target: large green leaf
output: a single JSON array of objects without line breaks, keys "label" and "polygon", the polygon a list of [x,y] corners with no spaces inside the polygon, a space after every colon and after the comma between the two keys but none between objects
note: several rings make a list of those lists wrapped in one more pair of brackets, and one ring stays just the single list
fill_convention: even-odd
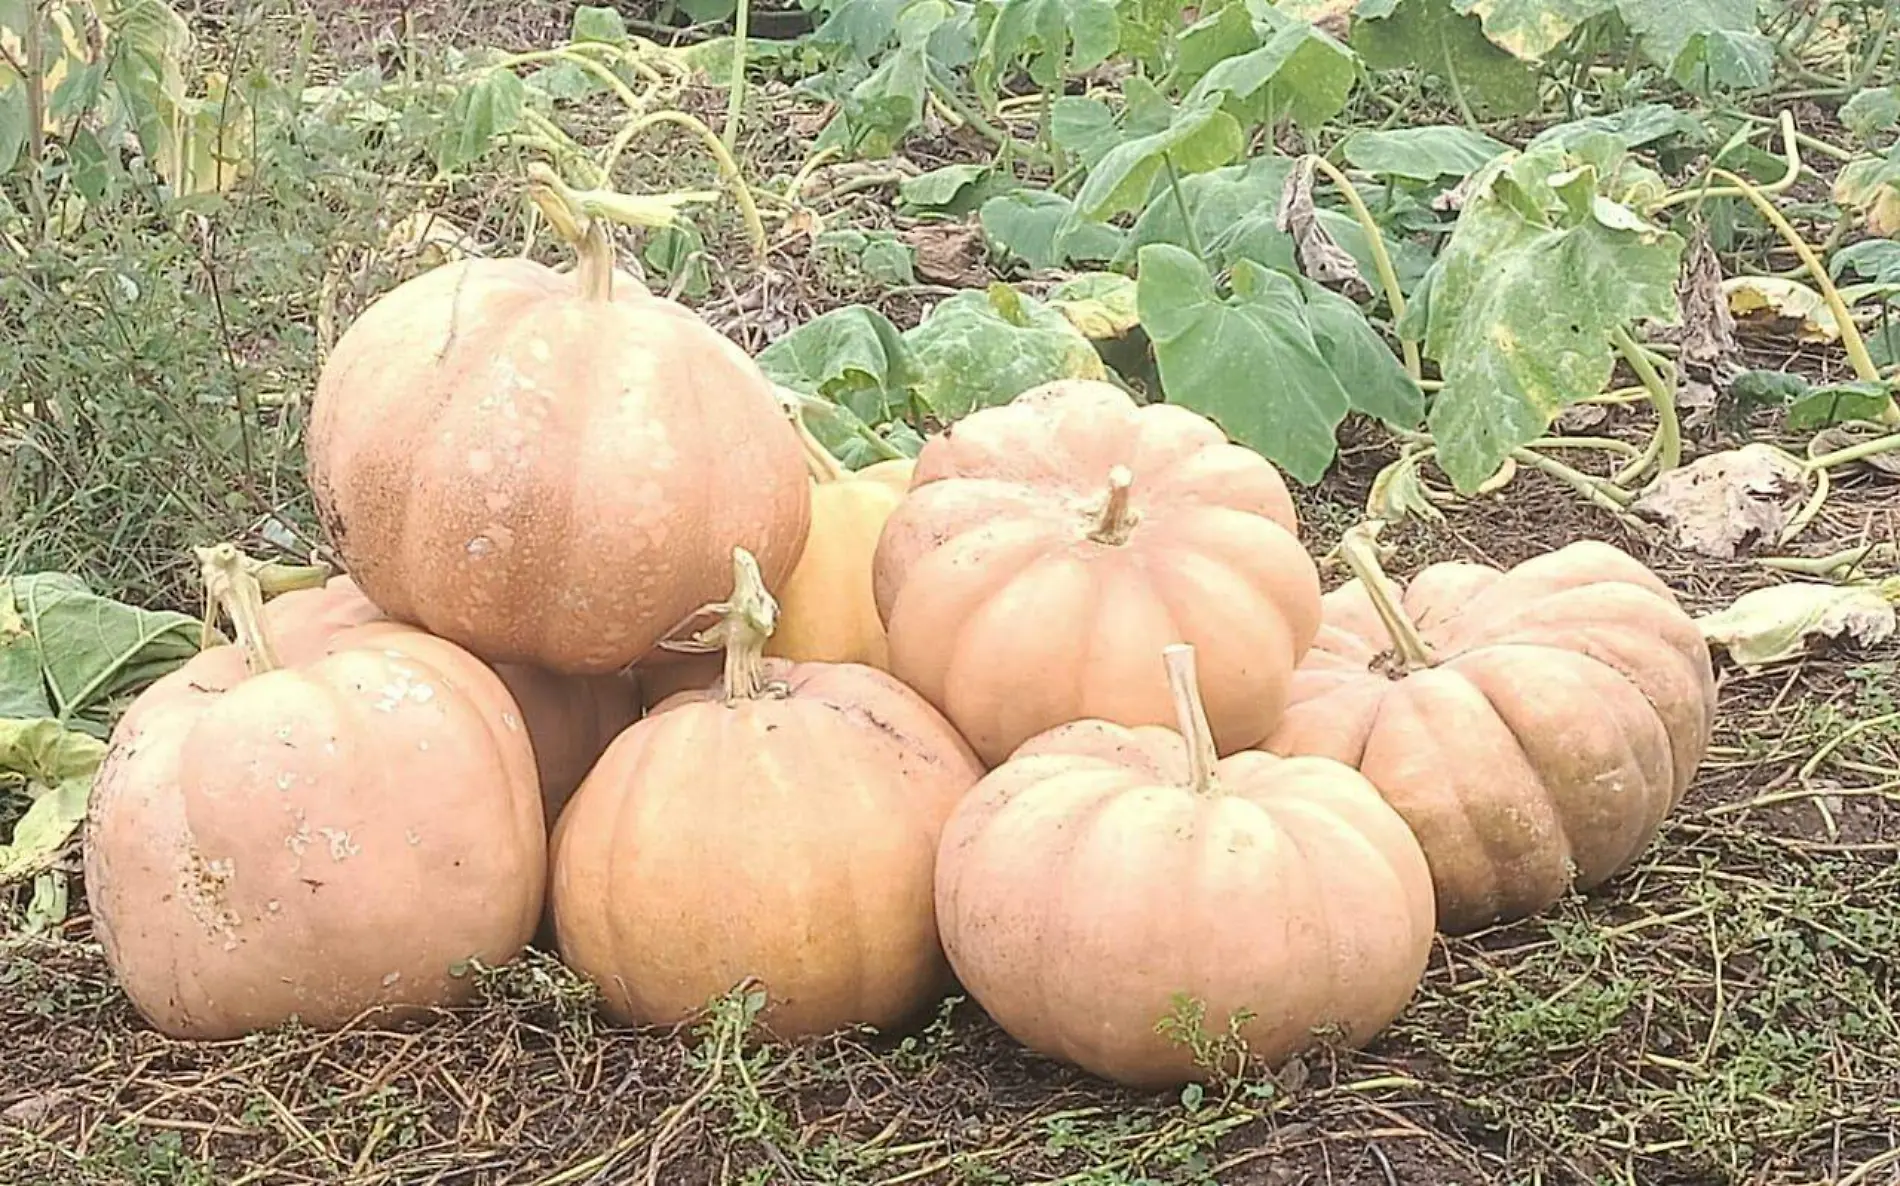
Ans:
[{"label": "large green leaf", "polygon": [[1475,172],[1509,147],[1482,133],[1459,126],[1440,125],[1386,130],[1358,130],[1346,138],[1341,148],[1350,165],[1375,175],[1427,182],[1443,177],[1461,178]]},{"label": "large green leaf", "polygon": [[1491,42],[1520,59],[1529,62],[1539,62],[1584,23],[1613,9],[1616,0],[1455,0],[1458,11],[1479,16],[1484,33]]},{"label": "large green leaf", "polygon": [[[14,627],[4,671],[10,679],[24,676],[20,628],[34,639],[47,714],[75,724],[87,723],[80,715],[100,707],[112,698],[134,690],[168,672],[196,653],[201,624],[182,614],[144,610],[93,594],[80,580],[64,573],[41,573],[0,581],[0,601],[10,601],[16,617],[0,621],[0,628]],[[34,689],[11,686],[0,689],[0,702],[11,709],[34,705]]]},{"label": "large green leaf", "polygon": [[438,166],[445,171],[458,170],[482,157],[500,136],[513,132],[520,124],[526,104],[526,91],[521,79],[507,68],[495,68],[486,71],[462,86],[449,107],[435,153]]},{"label": "large green leaf", "polygon": [[92,780],[107,748],[100,740],[69,729],[51,719],[25,720],[0,719],[0,790],[15,789],[31,801],[6,843],[0,843],[0,885],[38,874],[50,864],[83,821]]},{"label": "large green leaf", "polygon": [[1239,122],[1221,108],[1221,95],[1215,92],[1181,108],[1165,129],[1122,142],[1105,154],[1090,172],[1075,200],[1075,214],[1081,219],[1103,221],[1121,213],[1143,208],[1158,177],[1170,164],[1179,176],[1202,172],[1227,164],[1241,154],[1245,140]]},{"label": "large green leaf", "polygon": [[882,313],[861,304],[832,309],[770,343],[756,358],[761,369],[776,383],[848,408],[865,422],[876,426],[908,412],[916,373],[901,332]]},{"label": "large green leaf", "polygon": [[1336,451],[1335,432],[1352,402],[1308,326],[1298,283],[1291,277],[1243,260],[1232,269],[1232,296],[1223,299],[1204,265],[1185,249],[1157,243],[1140,251],[1137,296],[1141,323],[1152,341],[1167,399],[1213,418],[1232,438],[1259,451],[1302,482],[1312,484],[1322,478]]},{"label": "large green leaf", "polygon": [[1343,110],[1357,74],[1356,55],[1309,24],[1263,8],[1259,15],[1272,32],[1257,49],[1218,62],[1198,80],[1186,98],[1190,105],[1217,91],[1230,97],[1229,110],[1237,111],[1251,122],[1289,118],[1304,127],[1312,129]]},{"label": "large green leaf", "polygon": [[[1196,242],[1224,264],[1228,260],[1224,248],[1233,228],[1249,215],[1263,215],[1266,227],[1286,245],[1285,269],[1293,268],[1291,237],[1274,226],[1271,214],[1293,165],[1291,158],[1263,154],[1236,164],[1181,179],[1181,203],[1168,192],[1157,193],[1138,218],[1116,262],[1123,266],[1134,263],[1137,250],[1151,243],[1169,243],[1186,248]],[[1188,222],[1183,223],[1182,206],[1188,210]],[[1260,260],[1270,266],[1280,266],[1276,261]],[[1186,227],[1191,224],[1194,234],[1187,234]]]},{"label": "large green leaf", "polygon": [[1418,68],[1454,84],[1473,108],[1505,115],[1529,112],[1539,105],[1538,79],[1534,69],[1487,39],[1477,17],[1454,11],[1449,0],[1367,0],[1359,9],[1349,40],[1373,70]]},{"label": "large green leaf", "polygon": [[1118,47],[1120,23],[1114,0],[991,0],[982,7],[980,19],[986,25],[977,56],[975,79],[979,87],[993,94],[1000,76],[1019,62],[1025,64],[1030,78],[1045,90],[1057,87],[1066,76],[1090,70],[1104,62]]},{"label": "large green leaf", "polygon": [[1718,86],[1750,88],[1764,86],[1772,80],[1773,46],[1757,29],[1757,0],[1616,0],[1624,22],[1637,37],[1644,53],[1682,85],[1695,86],[1705,78]]},{"label": "large green leaf", "polygon": [[1424,417],[1424,398],[1421,390],[1353,301],[1303,278],[1299,283],[1305,300],[1305,317],[1318,348],[1351,400],[1352,409],[1379,419],[1397,431],[1416,430]]},{"label": "large green leaf", "polygon": [[1856,93],[1838,112],[1839,120],[1862,142],[1872,142],[1877,135],[1900,127],[1900,84],[1876,88],[1864,89]]},{"label": "large green leaf", "polygon": [[917,368],[919,399],[938,418],[951,422],[977,409],[1005,403],[1032,387],[1060,378],[1106,378],[1105,368],[1091,343],[1062,312],[1020,294],[1006,285],[993,283],[987,291],[964,291],[944,301],[918,326],[902,335]]},{"label": "large green leaf", "polygon": [[1454,232],[1428,279],[1426,295],[1408,315],[1409,328],[1425,320],[1424,351],[1440,363],[1444,386],[1432,403],[1430,421],[1441,466],[1462,492],[1472,492],[1495,472],[1512,450],[1537,438],[1565,406],[1601,391],[1615,364],[1609,333],[1642,317],[1673,321],[1677,311],[1674,287],[1682,244],[1678,236],[1643,224],[1637,215],[1596,192],[1596,170],[1551,147],[1494,163],[1478,176]]},{"label": "large green leaf", "polygon": [[988,238],[1035,269],[1054,268],[1067,264],[1108,261],[1116,256],[1125,235],[1119,228],[1103,223],[1077,219],[1072,201],[1047,190],[1025,189],[991,198],[982,205],[978,216]]}]

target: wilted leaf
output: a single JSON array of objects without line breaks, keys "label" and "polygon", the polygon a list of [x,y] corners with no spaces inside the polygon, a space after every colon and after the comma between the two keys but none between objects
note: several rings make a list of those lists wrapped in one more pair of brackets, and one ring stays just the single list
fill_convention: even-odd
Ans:
[{"label": "wilted leaf", "polygon": [[1864,158],[1848,162],[1836,177],[1832,192],[1836,201],[1862,213],[1869,233],[1881,236],[1900,236],[1900,143],[1883,158]]},{"label": "wilted leaf", "polygon": [[980,164],[962,163],[949,165],[912,177],[906,177],[898,183],[899,197],[905,205],[916,209],[945,211],[960,214],[980,203],[992,175],[991,167]]},{"label": "wilted leaf", "polygon": [[1442,520],[1444,516],[1431,489],[1426,483],[1420,469],[1425,454],[1408,451],[1377,474],[1364,504],[1367,519],[1386,522],[1398,522],[1410,516],[1430,521]]},{"label": "wilted leaf", "polygon": [[1805,475],[1799,462],[1777,448],[1762,444],[1750,444],[1739,449],[1714,453],[1661,475],[1636,499],[1632,509],[1669,527],[1679,545],[1716,558],[1731,558],[1752,545],[1776,540],[1805,490]]},{"label": "wilted leaf", "polygon": [[[93,594],[78,578],[58,573],[43,573],[0,580],[0,601],[10,599],[20,623],[37,641],[46,698],[54,717],[79,724],[80,715],[123,693],[137,689],[179,665],[196,653],[201,623],[185,615],[145,610]],[[0,702],[13,704],[30,694],[11,689],[0,689]]]},{"label": "wilted leaf", "polygon": [[1473,173],[1510,147],[1482,133],[1459,126],[1426,126],[1400,129],[1355,131],[1343,142],[1342,150],[1348,163],[1372,175],[1428,182],[1444,177],[1462,178]]},{"label": "wilted leaf", "polygon": [[1032,387],[1060,378],[1106,378],[1106,371],[1092,344],[1057,310],[1028,298],[1006,285],[993,283],[986,291],[964,291],[940,303],[921,324],[903,335],[916,367],[918,397],[940,420],[953,421],[976,409],[1003,404]]},{"label": "wilted leaf", "polygon": [[1840,332],[1837,322],[1820,294],[1800,281],[1785,277],[1737,276],[1723,281],[1721,286],[1731,313],[1744,317],[1764,313],[1798,322],[1800,340],[1823,342],[1838,340]]},{"label": "wilted leaf", "polygon": [[1304,160],[1293,168],[1283,189],[1275,217],[1276,228],[1292,236],[1304,274],[1321,283],[1364,283],[1354,259],[1336,242],[1319,222],[1312,191],[1314,170],[1310,162]]},{"label": "wilted leaf", "polygon": [[1124,336],[1139,323],[1136,282],[1132,278],[1116,273],[1088,273],[1066,280],[1047,294],[1048,303],[1063,313],[1083,335],[1093,341],[1113,340]]},{"label": "wilted leaf", "polygon": [[973,222],[922,222],[902,231],[902,237],[915,252],[917,273],[927,281],[957,287],[976,287],[986,283],[991,275],[986,263],[987,245],[981,226]]},{"label": "wilted leaf", "polygon": [[1673,335],[1680,345],[1680,362],[1708,368],[1718,368],[1729,363],[1738,353],[1730,300],[1724,289],[1720,262],[1705,232],[1694,235],[1687,251],[1677,289],[1682,321],[1681,328]]},{"label": "wilted leaf", "polygon": [[1424,324],[1423,350],[1440,364],[1445,386],[1432,403],[1430,425],[1439,446],[1439,463],[1461,491],[1469,493],[1496,471],[1513,450],[1537,438],[1564,406],[1599,392],[1615,369],[1609,331],[1646,317],[1669,322],[1676,316],[1675,286],[1682,240],[1669,232],[1606,226],[1600,201],[1590,197],[1596,173],[1553,147],[1496,161],[1474,179],[1472,195],[1426,283],[1426,299],[1414,302],[1401,333]]},{"label": "wilted leaf", "polygon": [[23,785],[31,804],[15,825],[10,842],[0,845],[0,885],[38,873],[60,852],[84,818],[88,791],[106,748],[100,740],[62,727],[58,721],[0,719],[0,788],[10,781]]},{"label": "wilted leaf", "polygon": [[1893,636],[1897,627],[1893,599],[1900,599],[1900,580],[1888,580],[1891,592],[1885,596],[1879,587],[1804,583],[1792,583],[1751,591],[1723,610],[1696,619],[1705,639],[1727,651],[1732,660],[1747,670],[1804,655],[1814,639],[1841,639],[1863,648],[1880,644]]},{"label": "wilted leaf", "polygon": [[1255,449],[1308,485],[1322,478],[1336,451],[1334,433],[1352,404],[1350,396],[1323,355],[1307,322],[1299,289],[1292,278],[1244,260],[1233,268],[1233,296],[1221,298],[1204,266],[1190,252],[1158,243],[1140,251],[1138,298],[1142,325],[1153,342],[1167,399],[1212,417],[1236,440]]}]

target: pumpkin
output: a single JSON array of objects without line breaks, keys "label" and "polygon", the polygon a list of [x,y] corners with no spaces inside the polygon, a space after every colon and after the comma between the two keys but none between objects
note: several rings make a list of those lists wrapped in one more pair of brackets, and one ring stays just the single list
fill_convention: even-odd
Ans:
[{"label": "pumpkin", "polygon": [[777,611],[749,555],[735,554],[735,592],[704,639],[724,642],[723,676],[715,688],[679,693],[621,735],[591,771],[555,831],[551,897],[562,958],[600,986],[609,1018],[632,1024],[676,1023],[742,982],[756,978],[768,996],[760,1022],[781,1037],[826,1033],[854,1023],[891,1028],[917,1016],[948,986],[932,905],[932,874],[941,822],[983,769],[949,724],[926,703],[883,671],[857,664],[790,663],[761,655]]},{"label": "pumpkin", "polygon": [[[563,676],[525,664],[492,664],[515,701],[534,750],[546,817],[550,826],[606,745],[640,713],[638,688],[622,676]],[[265,627],[283,660],[292,664],[319,657],[331,636],[344,629],[384,618],[348,576],[335,576],[320,587],[289,591],[269,600],[263,609]]]},{"label": "pumpkin", "polygon": [[162,1032],[177,1038],[223,1039],[298,1019],[310,1028],[335,1029],[373,1008],[398,1017],[467,1000],[475,984],[462,970],[470,959],[497,966],[513,959],[534,932],[544,896],[547,844],[531,746],[508,690],[488,667],[459,647],[409,627],[381,622],[340,629],[322,643],[322,653],[279,668],[253,578],[234,547],[201,550],[207,576],[237,624],[238,645],[212,646],[146,690],[116,727],[89,801],[84,870],[94,927],[110,966],[136,1008]]},{"label": "pumpkin", "polygon": [[947,955],[961,983],[1003,1029],[1031,1049],[1127,1085],[1154,1089],[1236,1069],[1199,1063],[1166,1024],[1188,1003],[1209,1037],[1223,1036],[1236,1021],[1249,1057],[1276,1064],[1312,1045],[1322,1030],[1361,1045],[1393,1019],[1413,996],[1429,955],[1434,926],[1430,869],[1405,824],[1364,777],[1336,761],[1243,751],[1220,760],[1196,687],[1193,648],[1173,644],[1163,663],[1179,715],[1178,730],[1089,720],[1064,725],[1028,741],[965,797],[944,828],[936,875],[937,914]]},{"label": "pumpkin", "polygon": [[1295,679],[1292,704],[1268,745],[1277,753],[1323,755],[1355,765],[1378,787],[1416,833],[1433,868],[1440,926],[1460,934],[1546,910],[1573,887],[1588,890],[1626,869],[1649,844],[1690,783],[1710,741],[1716,700],[1712,661],[1698,629],[1665,585],[1638,561],[1605,542],[1579,541],[1506,570],[1461,561],[1430,565],[1401,591],[1379,571],[1376,522],[1349,531],[1341,551],[1357,577],[1325,598],[1325,624]]},{"label": "pumpkin", "polygon": [[724,595],[729,549],[742,544],[757,556],[770,587],[788,576],[802,549],[810,513],[801,448],[762,372],[739,348],[682,306],[648,293],[615,266],[604,231],[562,209],[558,188],[542,184],[531,191],[557,227],[572,235],[581,262],[569,275],[523,258],[458,260],[409,280],[373,302],[340,339],[318,378],[308,442],[310,483],[325,530],[365,595],[394,619],[419,625],[493,662],[527,663],[564,674],[610,674],[636,661],[699,605]]},{"label": "pumpkin", "polygon": [[766,655],[808,662],[853,662],[888,668],[888,647],[872,590],[872,560],[885,522],[902,501],[914,463],[906,459],[880,462],[855,473],[845,470],[793,413],[793,422],[803,440],[813,480],[810,530],[799,562],[778,594],[780,609],[777,626],[766,646]]},{"label": "pumpkin", "polygon": [[1295,510],[1281,475],[1258,454],[1230,442],[1216,424],[1178,405],[1136,406],[1122,390],[1103,382],[1070,379],[1034,388],[1006,405],[970,415],[924,445],[905,501],[886,523],[874,560],[874,593],[889,636],[891,671],[943,711],[991,766],[1029,737],[1065,722],[1091,717],[1131,726],[1172,721],[1171,695],[1153,657],[1172,642],[1195,644],[1202,654],[1201,692],[1222,754],[1262,741],[1279,718],[1295,666],[1318,629],[1320,588],[1316,568],[1298,542]]}]

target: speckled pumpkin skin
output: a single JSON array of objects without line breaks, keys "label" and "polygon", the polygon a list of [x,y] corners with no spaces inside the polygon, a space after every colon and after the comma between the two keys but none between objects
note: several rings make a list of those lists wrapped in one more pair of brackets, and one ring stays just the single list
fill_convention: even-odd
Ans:
[{"label": "speckled pumpkin skin", "polygon": [[529,260],[460,260],[410,280],[373,303],[344,334],[323,369],[313,403],[308,453],[311,487],[326,530],[363,592],[389,615],[456,642],[488,661],[527,663],[568,674],[599,674],[624,669],[698,608],[728,591],[733,547],[752,551],[770,588],[788,576],[804,544],[811,512],[802,449],[767,380],[744,352],[680,305],[646,293],[631,277],[616,273],[612,300],[585,298],[572,277]]},{"label": "speckled pumpkin skin", "polygon": [[546,836],[531,747],[515,704],[496,674],[461,648],[397,623],[373,623],[339,630],[322,642],[322,653],[253,678],[235,646],[212,647],[147,690],[118,724],[90,799],[84,871],[95,930],[111,967],[135,1007],[160,1031],[177,1038],[224,1039],[275,1026],[293,1017],[314,1029],[337,1029],[372,1007],[399,1016],[468,999],[475,982],[459,971],[470,958],[496,967],[517,955],[535,929],[545,892]]}]

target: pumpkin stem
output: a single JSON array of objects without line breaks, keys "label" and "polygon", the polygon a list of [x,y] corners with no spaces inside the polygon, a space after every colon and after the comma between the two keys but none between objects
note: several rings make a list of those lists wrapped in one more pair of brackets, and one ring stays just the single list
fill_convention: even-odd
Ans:
[{"label": "pumpkin stem", "polygon": [[1216,788],[1214,775],[1218,754],[1198,686],[1195,649],[1189,644],[1172,644],[1163,649],[1163,659],[1171,694],[1176,710],[1179,730],[1188,748],[1190,776],[1189,787],[1198,794],[1212,794]]},{"label": "pumpkin stem", "polygon": [[836,481],[846,476],[847,471],[810,430],[803,417],[803,402],[798,393],[775,384],[775,392],[800,439],[809,473],[813,480],[822,483]]},{"label": "pumpkin stem", "polygon": [[605,303],[612,299],[615,260],[613,246],[599,220],[583,212],[572,191],[550,167],[539,161],[528,165],[528,195],[559,236],[577,254],[576,281],[582,295],[587,300]]},{"label": "pumpkin stem", "polygon": [[1107,545],[1119,545],[1126,542],[1141,517],[1128,507],[1133,476],[1127,466],[1117,465],[1110,470],[1108,478],[1109,490],[1096,524],[1089,534],[1090,539]]},{"label": "pumpkin stem", "polygon": [[246,556],[233,544],[227,542],[207,547],[195,547],[194,552],[200,562],[207,603],[204,628],[208,634],[216,608],[221,608],[230,619],[246,661],[247,670],[253,675],[260,675],[277,669],[280,665],[269,638],[262,625],[263,593],[255,569],[261,566]]},{"label": "pumpkin stem", "polygon": [[703,612],[721,615],[719,621],[696,636],[695,641],[709,648],[717,647],[724,650],[723,699],[727,704],[758,698],[767,693],[763,649],[777,625],[779,604],[766,587],[755,557],[741,546],[733,549],[734,588],[729,600],[707,606]]},{"label": "pumpkin stem", "polygon": [[1384,524],[1379,520],[1370,520],[1347,530],[1339,546],[1340,556],[1364,588],[1394,645],[1395,652],[1407,672],[1432,666],[1437,660],[1415,625],[1404,612],[1400,593],[1385,574],[1378,558],[1376,540]]}]

